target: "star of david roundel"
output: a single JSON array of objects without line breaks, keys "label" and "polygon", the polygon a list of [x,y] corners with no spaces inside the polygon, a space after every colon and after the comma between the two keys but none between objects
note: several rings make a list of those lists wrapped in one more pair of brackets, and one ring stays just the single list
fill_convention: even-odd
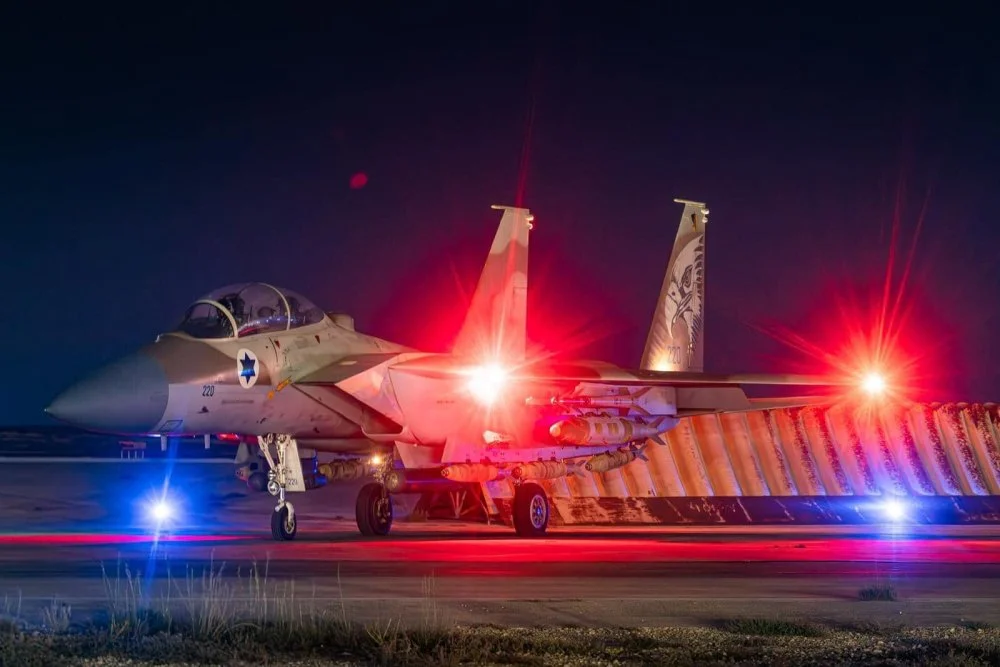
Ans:
[{"label": "star of david roundel", "polygon": [[259,374],[259,362],[255,354],[250,349],[240,349],[237,356],[237,372],[241,386],[244,388],[249,388],[255,385]]}]

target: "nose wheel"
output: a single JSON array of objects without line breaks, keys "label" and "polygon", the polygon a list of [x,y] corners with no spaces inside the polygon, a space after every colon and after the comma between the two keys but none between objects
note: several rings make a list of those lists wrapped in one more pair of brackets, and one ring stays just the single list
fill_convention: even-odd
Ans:
[{"label": "nose wheel", "polygon": [[271,516],[271,528],[272,536],[275,540],[282,541],[288,541],[294,539],[297,532],[297,521],[293,509],[289,503],[287,503],[275,509]]},{"label": "nose wheel", "polygon": [[292,503],[286,500],[284,487],[277,482],[276,477],[272,471],[266,488],[270,494],[278,498],[278,503],[271,515],[271,527],[272,537],[278,541],[289,541],[295,538],[297,531],[297,520]]},{"label": "nose wheel", "polygon": [[362,535],[369,536],[384,536],[389,534],[393,519],[393,510],[391,497],[385,486],[380,483],[375,482],[364,485],[359,493],[356,504],[356,518],[358,527]]}]

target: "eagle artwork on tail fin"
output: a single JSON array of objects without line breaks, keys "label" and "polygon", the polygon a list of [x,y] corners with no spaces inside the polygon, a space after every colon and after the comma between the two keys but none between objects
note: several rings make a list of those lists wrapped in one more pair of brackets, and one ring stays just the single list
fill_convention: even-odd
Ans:
[{"label": "eagle artwork on tail fin", "polygon": [[700,234],[688,242],[677,256],[664,303],[664,312],[667,328],[672,339],[676,340],[674,332],[675,323],[683,319],[687,333],[688,367],[691,364],[697,342],[703,327],[704,251],[704,234]]}]

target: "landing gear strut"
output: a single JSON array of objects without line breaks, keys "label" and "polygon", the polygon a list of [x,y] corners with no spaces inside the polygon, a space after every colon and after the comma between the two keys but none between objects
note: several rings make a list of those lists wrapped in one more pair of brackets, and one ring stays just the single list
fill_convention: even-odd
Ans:
[{"label": "landing gear strut", "polygon": [[356,503],[356,521],[361,534],[367,536],[384,536],[389,534],[393,519],[393,511],[392,500],[385,483],[386,477],[391,469],[391,457],[383,454],[376,454],[373,458],[373,476],[376,481],[364,485],[360,491]]},{"label": "landing gear strut", "polygon": [[519,537],[538,537],[544,535],[548,526],[550,511],[549,501],[542,487],[534,483],[521,483],[515,487],[512,517],[516,533]]},{"label": "landing gear strut", "polygon": [[[270,494],[278,498],[278,503],[271,515],[271,532],[274,539],[280,541],[293,540],[297,532],[297,521],[293,504],[286,500],[286,490],[301,491],[305,490],[297,442],[288,435],[269,434],[258,438],[260,449],[269,466],[267,488]],[[277,461],[270,451],[273,444]]]}]

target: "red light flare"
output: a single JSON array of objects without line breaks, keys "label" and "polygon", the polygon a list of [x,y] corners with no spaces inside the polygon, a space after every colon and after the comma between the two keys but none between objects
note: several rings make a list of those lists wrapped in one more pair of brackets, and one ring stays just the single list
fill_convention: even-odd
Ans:
[{"label": "red light flare", "polygon": [[[543,369],[549,363],[588,358],[588,346],[628,331],[627,317],[617,311],[617,296],[585,267],[571,257],[561,255],[557,249],[546,248],[545,261],[535,263],[540,268],[529,272],[527,347],[524,361],[513,362],[503,354],[502,332],[484,332],[480,348],[473,360],[480,372],[470,367],[470,380],[496,376],[495,372],[483,373],[483,369],[498,367],[510,374],[516,374],[524,369]],[[477,402],[480,413],[485,415],[497,430],[515,430],[523,417],[523,397],[541,388],[527,386],[523,380],[516,383],[508,381],[497,389],[494,399],[488,402]],[[456,289],[464,294],[457,302],[466,303],[471,298],[456,280]]]},{"label": "red light flare", "polygon": [[199,534],[176,535],[167,533],[163,535],[100,533],[56,533],[34,534],[0,534],[0,545],[19,546],[90,546],[132,544],[145,544],[155,542],[168,542],[191,543],[244,540],[247,536],[214,534],[209,535]]},{"label": "red light flare", "polygon": [[[587,274],[567,257],[560,257],[550,249],[546,249],[547,261],[535,263],[541,270],[529,271],[530,285],[527,297],[527,341],[524,360],[514,360],[504,353],[503,331],[484,331],[468,369],[469,381],[464,387],[474,399],[469,406],[487,429],[505,433],[523,432],[531,426],[525,422],[526,414],[522,408],[525,397],[551,388],[534,385],[524,380],[514,381],[506,377],[531,369],[541,370],[549,363],[560,360],[568,361],[580,359],[588,346],[620,332],[624,318],[614,313],[615,298],[591,275]],[[456,291],[464,294],[455,301],[464,315],[464,306],[471,298],[456,279]]]},{"label": "red light flare", "polygon": [[363,188],[367,184],[368,180],[367,175],[363,172],[359,172],[352,175],[349,181],[350,188],[356,190]]},{"label": "red light flare", "polygon": [[[456,369],[464,378],[456,387],[468,398],[466,416],[460,427],[478,436],[487,431],[527,438],[536,424],[533,417],[523,409],[525,397],[543,395],[554,390],[550,383],[536,383],[523,379],[514,380],[508,376],[536,370],[543,372],[547,364],[562,362],[570,362],[590,357],[587,350],[591,345],[628,331],[630,319],[618,310],[617,284],[610,286],[584,262],[559,250],[572,248],[571,243],[561,244],[555,239],[555,243],[545,248],[543,261],[535,253],[535,262],[529,271],[530,285],[527,297],[527,342],[524,360],[514,360],[504,351],[504,330],[481,332],[467,367]],[[467,289],[452,266],[453,290],[461,296],[451,300],[455,321],[461,323],[476,284],[470,280]]]},{"label": "red light flare", "polygon": [[926,213],[926,199],[904,260],[900,260],[897,250],[900,233],[900,202],[896,203],[882,284],[866,283],[863,277],[855,277],[854,281],[832,280],[814,298],[805,318],[805,328],[813,330],[813,334],[801,333],[782,325],[772,324],[758,329],[810,358],[803,366],[802,372],[817,373],[816,362],[821,364],[833,383],[854,387],[840,396],[840,402],[854,403],[874,417],[876,407],[891,409],[903,407],[914,401],[934,398],[939,401],[942,377],[932,369],[947,367],[940,357],[945,344],[953,336],[951,326],[933,311],[930,298],[910,282],[915,251]]},{"label": "red light flare", "polygon": [[[528,273],[526,365],[534,365],[555,357],[579,358],[589,345],[629,331],[636,313],[622,313],[617,292],[621,287],[594,274],[592,265],[571,254],[574,245],[572,229],[543,219],[532,234],[544,233],[544,244],[538,245],[538,236],[532,236],[531,263]],[[399,304],[406,312],[421,313],[420,339],[412,342],[419,349],[445,349],[450,346],[468,311],[482,268],[482,240],[466,236],[443,247],[436,248],[413,274],[413,282],[420,282],[422,289],[413,299]],[[504,362],[499,357],[503,347],[502,332],[483,331],[479,363]],[[396,319],[404,321],[408,318],[397,310]]]}]

